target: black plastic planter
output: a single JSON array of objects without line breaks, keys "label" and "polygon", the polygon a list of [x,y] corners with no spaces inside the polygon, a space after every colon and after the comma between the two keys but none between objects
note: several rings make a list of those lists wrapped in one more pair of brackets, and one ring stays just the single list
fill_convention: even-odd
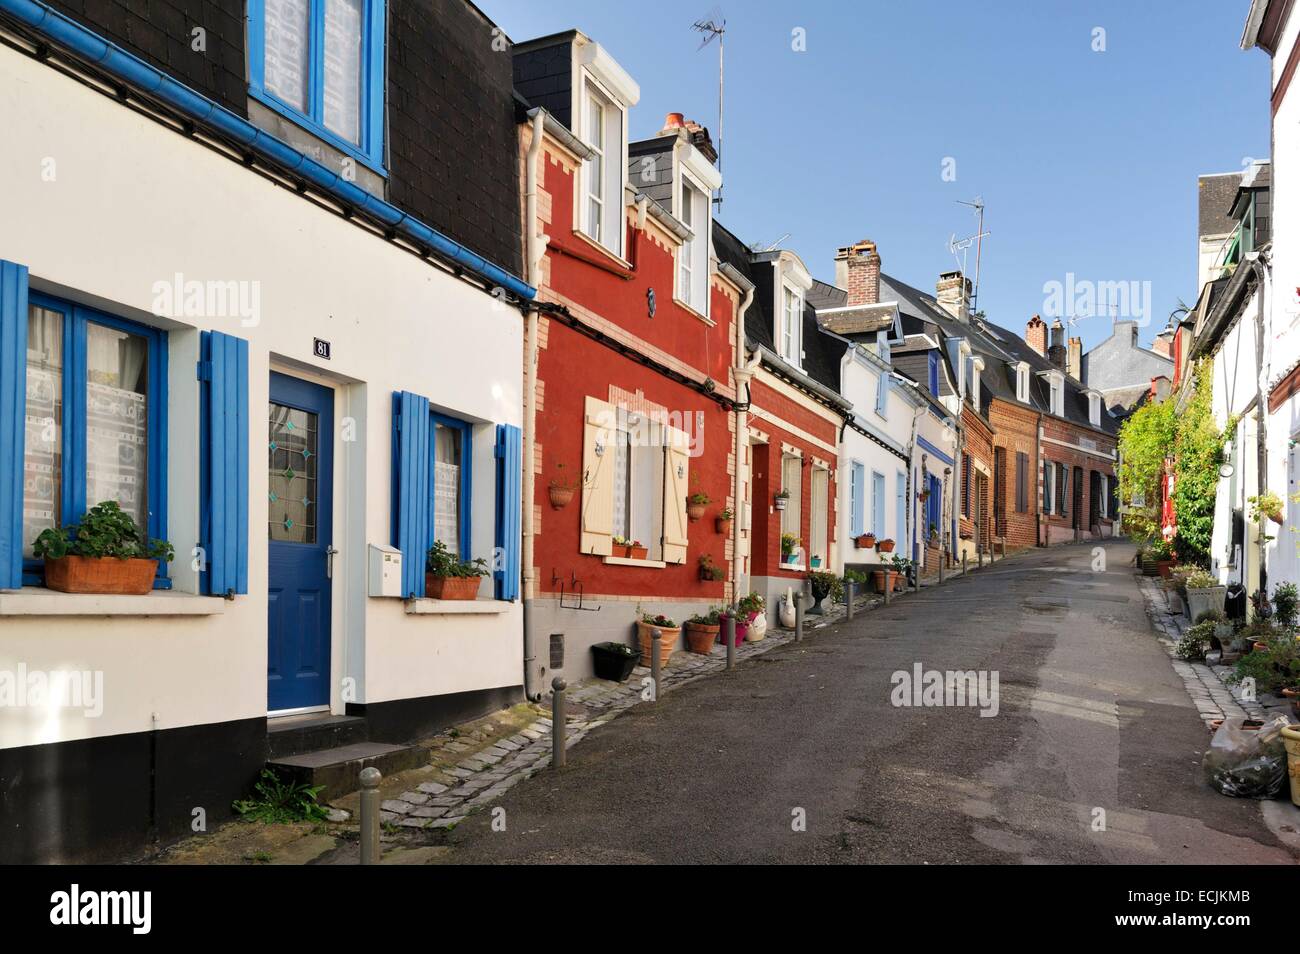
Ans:
[{"label": "black plastic planter", "polygon": [[638,654],[634,651],[629,654],[624,652],[628,647],[612,642],[596,643],[591,646],[595,673],[598,678],[621,682],[625,681],[631,674],[638,661]]}]

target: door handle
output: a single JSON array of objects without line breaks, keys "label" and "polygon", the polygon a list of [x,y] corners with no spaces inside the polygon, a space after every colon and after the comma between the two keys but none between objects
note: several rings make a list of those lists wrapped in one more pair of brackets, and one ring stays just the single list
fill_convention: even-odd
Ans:
[{"label": "door handle", "polygon": [[332,579],[333,566],[334,562],[334,556],[340,551],[332,545],[326,547],[327,571],[327,578]]}]

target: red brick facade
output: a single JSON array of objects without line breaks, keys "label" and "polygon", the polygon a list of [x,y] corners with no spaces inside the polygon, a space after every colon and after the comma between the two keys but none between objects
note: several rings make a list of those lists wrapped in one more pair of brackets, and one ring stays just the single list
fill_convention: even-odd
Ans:
[{"label": "red brick facade", "polygon": [[961,420],[964,438],[962,453],[962,485],[960,492],[958,531],[964,546],[974,547],[977,542],[987,551],[993,537],[997,534],[995,516],[996,496],[995,492],[996,478],[993,433],[988,423],[968,404],[963,404]]}]

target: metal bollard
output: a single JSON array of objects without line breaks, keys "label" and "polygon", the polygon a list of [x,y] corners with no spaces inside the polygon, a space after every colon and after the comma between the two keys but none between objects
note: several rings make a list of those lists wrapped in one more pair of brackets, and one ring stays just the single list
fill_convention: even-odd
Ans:
[{"label": "metal bollard", "polygon": [[962,576],[966,576],[967,572],[968,551],[963,550],[962,555]]},{"label": "metal bollard", "polygon": [[662,631],[658,628],[653,628],[651,642],[651,656],[652,704],[657,703],[659,699],[661,672],[661,657],[660,653],[662,641]]},{"label": "metal bollard", "polygon": [[887,608],[890,603],[891,593],[894,583],[890,570],[886,568],[883,572],[884,586],[884,604]]},{"label": "metal bollard", "polygon": [[945,553],[941,550],[938,559],[938,583],[943,584],[945,577]]},{"label": "metal bollard", "polygon": [[853,621],[854,614],[855,583],[852,581],[846,581],[845,585],[846,593],[846,601],[847,609],[846,618]]},{"label": "metal bollard", "polygon": [[796,642],[801,641],[803,637],[804,623],[804,595],[801,589],[794,594],[796,619],[795,632],[795,638]]},{"label": "metal bollard", "polygon": [[726,661],[726,668],[729,670],[733,668],[735,663],[735,646],[736,616],[730,615],[723,619],[722,633],[725,645]]},{"label": "metal bollard", "polygon": [[984,552],[982,544],[981,546],[977,547],[978,568],[982,569],[984,561]]},{"label": "metal bollard", "polygon": [[360,865],[380,864],[380,820],[381,800],[379,788],[382,776],[378,768],[368,767],[361,770],[359,777],[360,783]]},{"label": "metal bollard", "polygon": [[565,692],[567,685],[565,680],[557,675],[552,682],[553,693],[552,708],[552,736],[553,746],[551,767],[556,770],[565,766],[566,749],[567,721]]}]

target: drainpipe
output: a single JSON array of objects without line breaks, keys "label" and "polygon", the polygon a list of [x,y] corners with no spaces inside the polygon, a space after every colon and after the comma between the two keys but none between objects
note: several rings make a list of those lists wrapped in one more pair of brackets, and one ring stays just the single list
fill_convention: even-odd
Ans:
[{"label": "drainpipe", "polygon": [[[1265,326],[1264,305],[1266,290],[1265,260],[1262,252],[1250,261],[1257,278],[1257,306],[1255,320],[1255,345],[1257,440],[1257,494],[1262,495],[1268,490],[1267,414],[1268,406],[1263,384],[1266,374],[1264,367],[1264,342]],[[1259,590],[1267,593],[1266,546],[1265,534],[1260,532],[1258,536],[1259,554]],[[1245,570],[1243,566],[1243,584],[1246,580]]]},{"label": "drainpipe", "polygon": [[[526,698],[535,702],[541,698],[533,639],[533,615],[536,592],[536,573],[534,556],[535,530],[534,510],[536,477],[534,471],[536,418],[536,403],[539,317],[536,308],[528,308],[525,313],[524,413],[522,443],[523,466],[522,499],[523,626],[523,684]],[[532,117],[532,138],[527,152],[525,209],[526,273],[529,284],[536,289],[540,280],[540,263],[549,237],[538,235],[539,159],[542,147],[544,114],[539,109]]]},{"label": "drainpipe", "polygon": [[741,546],[741,515],[744,490],[743,470],[745,450],[748,444],[748,397],[749,383],[761,360],[761,353],[757,352],[747,360],[745,337],[745,317],[754,297],[754,289],[751,284],[746,290],[738,311],[736,321],[735,343],[736,365],[734,372],[736,391],[736,424],[735,429],[733,491],[734,510],[732,527],[733,559],[732,575],[733,583],[733,600],[738,600],[742,595],[739,591],[743,574],[744,562]]},{"label": "drainpipe", "polygon": [[[1041,547],[1047,546],[1048,529],[1050,525],[1050,516],[1044,514],[1043,503],[1046,488],[1042,487],[1037,504],[1038,524],[1036,535],[1037,545]],[[1042,449],[1043,427],[1043,416],[1041,411],[1037,413],[1036,434],[1036,473],[1035,482],[1043,481],[1043,453]]]}]

